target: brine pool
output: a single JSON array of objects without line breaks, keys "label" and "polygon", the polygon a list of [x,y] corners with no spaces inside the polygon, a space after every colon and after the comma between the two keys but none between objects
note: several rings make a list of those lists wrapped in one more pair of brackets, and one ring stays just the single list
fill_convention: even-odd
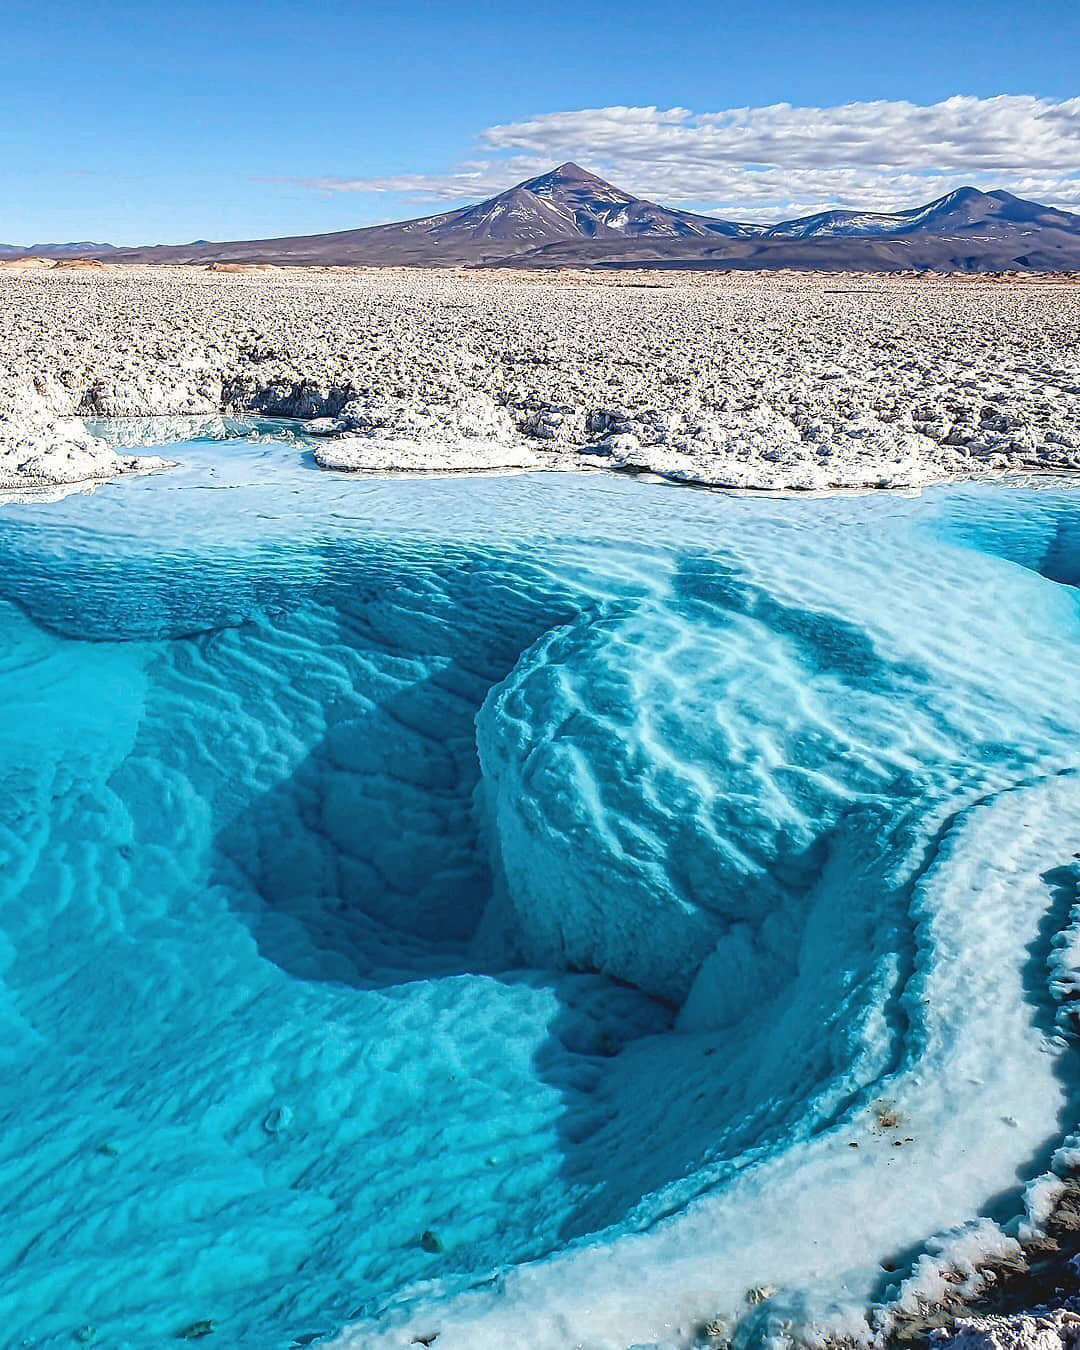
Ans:
[{"label": "brine pool", "polygon": [[1053,1193],[1045,1172],[1068,1160],[1080,1099],[1070,1004],[1077,990],[1080,788],[1080,492],[1065,480],[941,487],[918,494],[764,499],[589,474],[362,480],[316,471],[295,445],[241,441],[174,446],[182,468],[54,502],[0,505],[0,1318],[5,1345],[155,1347],[185,1336],[231,1347],[435,1345],[439,1348],[693,1346],[712,1328],[744,1345],[832,1328],[863,1336],[883,1308],[929,1293],[1021,1234]]}]

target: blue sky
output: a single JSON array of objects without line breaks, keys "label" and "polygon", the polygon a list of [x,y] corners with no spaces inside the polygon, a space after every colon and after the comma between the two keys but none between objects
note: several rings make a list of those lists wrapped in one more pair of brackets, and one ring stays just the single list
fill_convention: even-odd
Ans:
[{"label": "blue sky", "polygon": [[630,189],[683,204],[764,219],[826,204],[912,204],[962,182],[1006,186],[1062,204],[1080,204],[1080,6],[1053,0],[911,0],[899,5],[728,0],[721,4],[494,3],[347,3],[337,0],[135,4],[104,0],[92,5],[3,0],[3,44],[0,50],[0,242],[25,243],[75,238],[125,243],[309,233],[413,215],[479,197],[560,159],[575,158]]}]

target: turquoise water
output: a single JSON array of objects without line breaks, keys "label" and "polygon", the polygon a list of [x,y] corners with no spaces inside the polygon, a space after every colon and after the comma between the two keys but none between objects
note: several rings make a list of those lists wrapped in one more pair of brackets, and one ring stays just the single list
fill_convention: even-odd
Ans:
[{"label": "turquoise water", "polygon": [[[291,446],[199,443],[182,447],[183,469],[47,504],[0,507],[0,1318],[10,1345],[157,1346],[206,1319],[226,1345],[285,1347],[378,1319],[410,1297],[449,1298],[509,1267],[662,1225],[756,1165],[851,1122],[924,1054],[929,1037],[916,987],[943,953],[925,950],[918,886],[942,837],[967,810],[1080,768],[1080,497],[1068,482],[943,488],[919,495],[780,500],[700,492],[597,475],[358,481],[316,471]],[[968,1180],[979,1213],[1006,1220],[1073,1120],[1074,1069],[1062,1053],[1049,1071],[1058,1095],[1029,1123],[1005,1187],[991,1164]],[[1075,898],[1075,821],[1063,821],[1045,859],[1046,919],[1018,987],[1032,1026],[1061,1039],[1047,962]],[[996,934],[974,924],[990,963]]]}]

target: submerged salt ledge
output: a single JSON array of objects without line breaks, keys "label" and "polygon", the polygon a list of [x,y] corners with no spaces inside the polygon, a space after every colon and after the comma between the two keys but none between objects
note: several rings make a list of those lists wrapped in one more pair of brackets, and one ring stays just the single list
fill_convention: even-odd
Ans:
[{"label": "submerged salt ledge", "polygon": [[[1019,1252],[1016,1239],[984,1219],[945,1236],[868,1324],[862,1311],[881,1294],[881,1250],[905,1250],[919,1229],[942,1231],[976,1209],[997,1175],[1005,1187],[1030,1159],[1030,1124],[1068,1109],[1058,1070],[1066,1048],[1049,1017],[1032,1012],[1025,969],[1047,920],[1047,861],[1060,856],[1075,901],[1075,844],[1080,841],[1080,780],[1070,771],[992,796],[949,823],[915,892],[912,911],[920,918],[915,976],[902,996],[915,1035],[907,1070],[881,1079],[882,1096],[818,1138],[791,1143],[779,1158],[751,1162],[735,1181],[643,1235],[623,1236],[503,1275],[493,1287],[448,1302],[425,1302],[423,1293],[382,1331],[373,1328],[342,1337],[342,1346],[404,1345],[430,1327],[450,1349],[480,1344],[536,1349],[574,1344],[618,1350],[629,1342],[693,1345],[706,1322],[771,1340],[827,1334],[866,1341],[888,1328],[891,1316],[979,1285],[981,1264]],[[508,877],[512,903],[524,924],[534,923],[520,890],[554,877],[562,902],[541,921],[563,928],[563,937],[542,937],[540,949],[650,983],[639,961],[680,962],[678,927],[690,917],[677,908],[666,921],[656,911],[655,884],[644,897],[651,912],[637,929],[633,896],[620,887],[621,848],[607,855],[602,900],[582,859],[573,883],[549,856],[531,857]],[[820,882],[820,949],[834,952],[848,917],[838,898],[883,884],[872,862],[843,854]],[[728,956],[715,986],[721,1002],[696,1011],[687,1031],[739,1022],[737,965]],[[532,814],[545,800],[535,777],[503,788],[509,811]],[[810,1016],[815,1044],[826,1032],[808,1003],[798,1002],[797,1023],[776,1025],[786,1054],[804,1055],[795,1026]],[[545,739],[543,725],[511,703],[500,723]],[[1064,939],[1043,955],[1042,982],[1064,967],[1075,974]],[[558,848],[558,832],[548,825],[529,834],[544,854]],[[1063,597],[1055,620],[1076,631],[1076,603]],[[1035,1221],[1053,1184],[1045,1182],[1029,1198],[1029,1217]],[[770,1290],[754,1317],[747,1315],[747,1291],[756,1286]],[[602,811],[585,785],[572,809]],[[657,1091],[640,1063],[642,1107]],[[606,771],[593,780],[623,793],[621,776]],[[503,848],[518,853],[522,842],[499,824]],[[800,979],[821,982],[821,972],[795,960]],[[605,849],[604,834],[594,829],[575,838]],[[851,939],[860,953],[872,944],[860,933]],[[664,1139],[663,1110],[650,1137]],[[883,1064],[869,1068],[867,1083],[883,1074]],[[603,738],[597,748],[615,750],[616,739]],[[583,915],[565,913],[568,895]],[[742,821],[734,838],[744,842],[748,826]],[[1068,925],[1068,910],[1051,923]],[[761,1006],[760,984],[749,995]],[[824,1272],[842,1270],[836,1284]]]},{"label": "submerged salt ledge", "polygon": [[900,487],[1015,468],[1066,469],[1080,467],[1080,286],[981,280],[672,275],[641,285],[633,276],[313,272],[228,277],[177,268],[127,268],[86,273],[4,273],[0,282],[0,489],[103,478],[154,464],[119,455],[79,428],[78,418],[254,415],[303,419],[311,425],[315,460],[328,468],[374,472],[441,472],[583,467],[658,474],[676,481],[751,489]]}]

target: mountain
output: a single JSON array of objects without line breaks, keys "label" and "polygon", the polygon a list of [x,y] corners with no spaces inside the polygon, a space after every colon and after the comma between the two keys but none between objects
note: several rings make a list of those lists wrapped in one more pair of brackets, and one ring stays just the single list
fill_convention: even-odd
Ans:
[{"label": "mountain", "polygon": [[970,187],[964,187],[916,209],[891,214],[870,212],[830,211],[770,226],[765,232],[767,238],[886,238],[920,234],[971,236],[978,231],[989,231],[993,236],[1005,237],[1018,228],[1047,228],[1080,235],[1080,217],[1017,197],[1005,191],[984,192]]},{"label": "mountain", "polygon": [[130,259],[148,261],[263,262],[304,264],[351,263],[386,265],[484,265],[526,258],[552,246],[567,245],[572,249],[618,245],[625,241],[701,241],[759,233],[762,227],[747,226],[662,206],[619,189],[570,162],[477,204],[414,220],[323,235],[223,244],[172,246],[122,251]]},{"label": "mountain", "polygon": [[735,237],[746,231],[759,231],[760,227],[738,225],[728,221],[660,206],[650,200],[637,198],[570,162],[462,212],[451,213],[454,229],[486,227],[489,222],[506,218],[533,223],[545,218],[551,224],[543,242],[551,242],[558,232],[562,237],[592,239],[608,237],[705,238],[715,235]]},{"label": "mountain", "polygon": [[663,206],[620,189],[569,161],[477,204],[414,220],[325,234],[265,240],[126,248],[92,244],[0,246],[0,256],[88,257],[127,262],[312,265],[708,268],[778,268],[890,271],[910,269],[951,271],[1080,270],[1080,216],[1019,198],[1007,192],[961,188],[921,207],[896,213],[832,210],[770,225],[731,221]]}]

